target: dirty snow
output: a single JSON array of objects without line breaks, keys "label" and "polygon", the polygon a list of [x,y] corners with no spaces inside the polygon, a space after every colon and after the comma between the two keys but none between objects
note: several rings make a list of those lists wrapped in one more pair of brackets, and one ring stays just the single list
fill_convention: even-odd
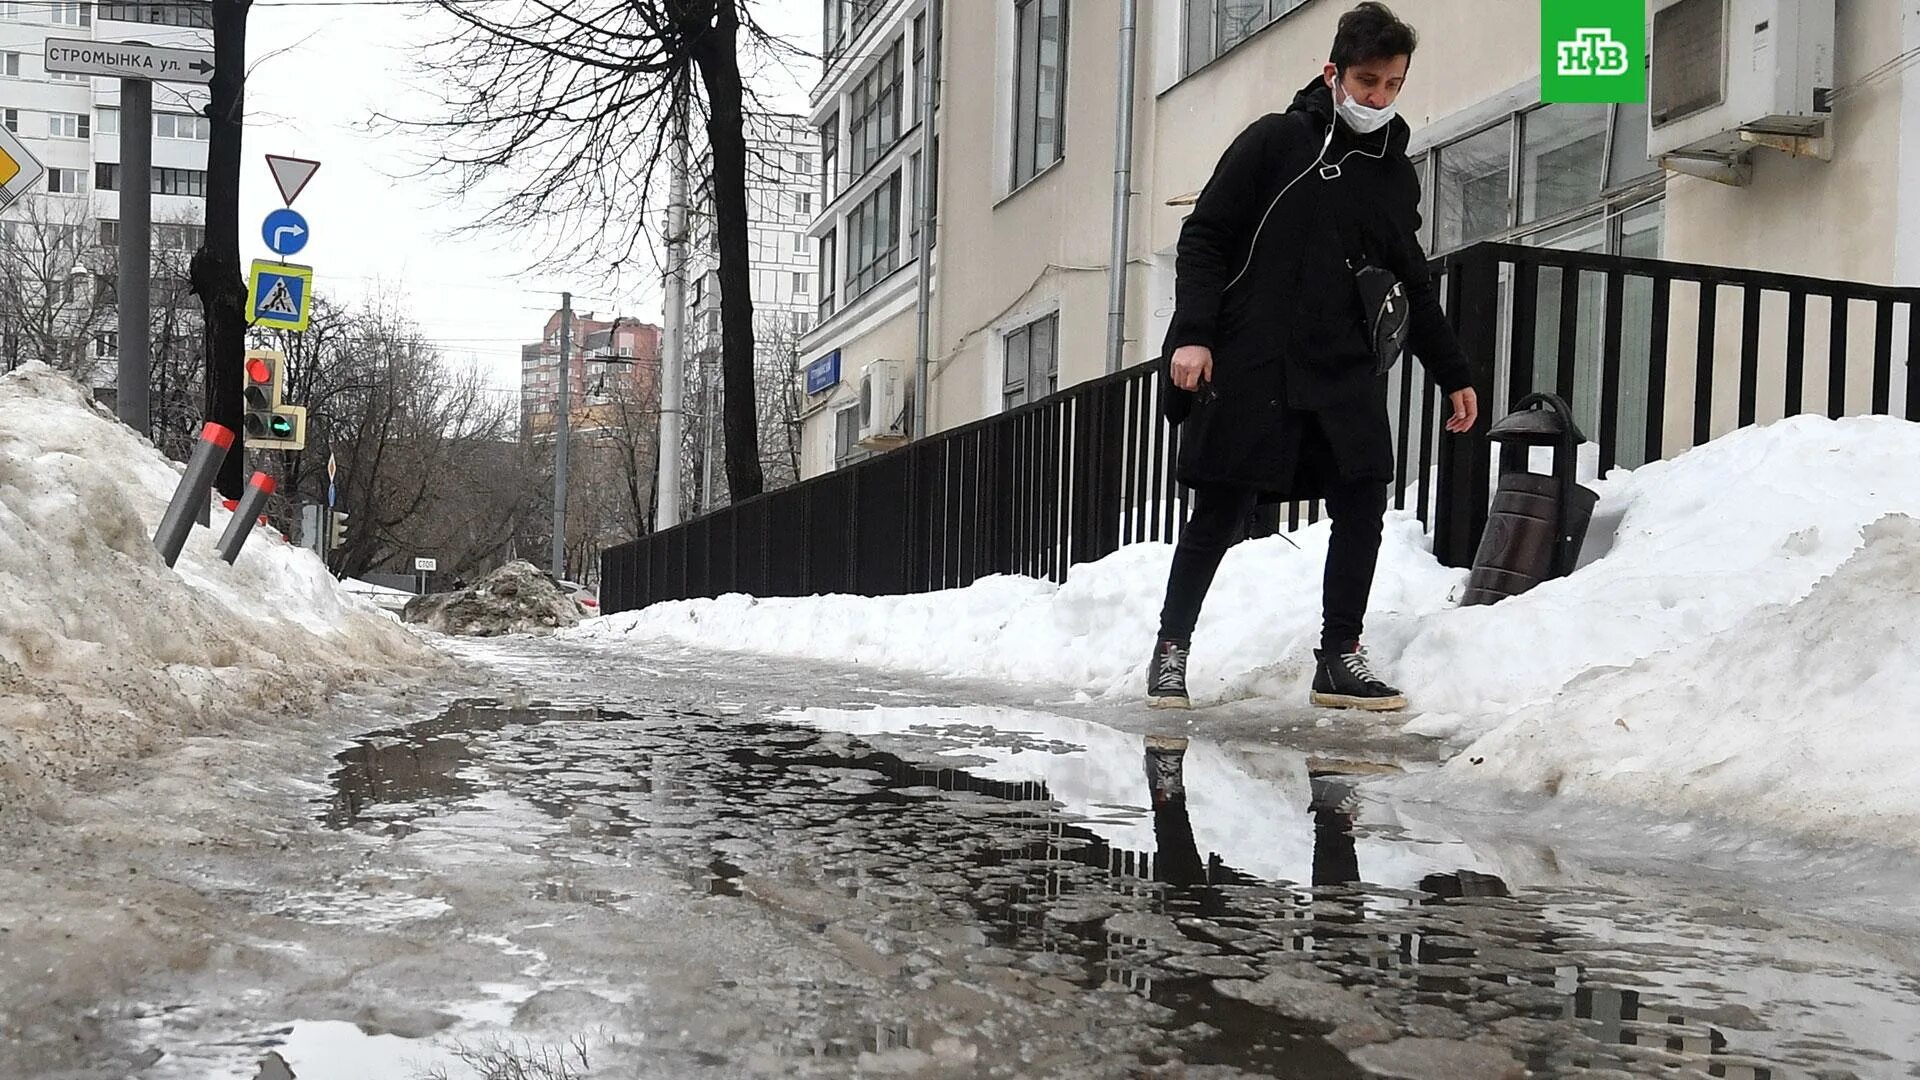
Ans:
[{"label": "dirty snow", "polygon": [[221,562],[212,549],[231,516],[216,505],[210,530],[195,528],[174,570],[167,568],[150,541],[182,470],[86,398],[84,389],[35,363],[0,378],[0,806],[94,766],[147,752],[175,736],[288,714],[354,678],[437,663],[427,646],[364,603],[342,594],[320,561],[267,529],[257,529],[233,567]]},{"label": "dirty snow", "polygon": [[439,633],[466,636],[493,636],[522,633],[544,633],[580,623],[583,608],[533,564],[517,559],[503,565],[469,588],[417,597],[407,602],[402,611],[403,621],[422,624]]},{"label": "dirty snow", "polygon": [[[1463,746],[1516,718],[1529,718],[1537,734],[1556,730],[1551,715],[1571,715],[1596,695],[1617,695],[1645,715],[1695,695],[1712,702],[1717,636],[1789,632],[1787,614],[1761,629],[1748,626],[1757,613],[1800,602],[1861,547],[1863,530],[1888,514],[1920,515],[1920,425],[1891,418],[1799,418],[1736,432],[1677,458],[1594,481],[1601,498],[1580,571],[1492,607],[1455,607],[1466,572],[1438,566],[1419,523],[1405,513],[1390,516],[1369,616],[1368,643],[1383,673],[1409,689],[1421,714],[1407,718],[1409,731]],[[599,641],[670,642],[1020,683],[1125,700],[1139,692],[1162,598],[1171,546],[1141,543],[1074,571],[1065,585],[1014,577],[991,577],[965,589],[906,597],[757,599],[740,596],[667,604],[590,621],[571,633]],[[1228,554],[1195,635],[1190,684],[1200,704],[1253,697],[1304,702],[1317,635],[1320,573],[1328,537],[1325,523],[1296,533],[1243,544]],[[1836,779],[1786,767],[1828,723],[1800,694],[1742,694],[1756,716],[1713,713],[1730,730],[1690,729],[1703,743],[1733,750],[1743,768],[1724,769],[1723,797],[1766,776],[1783,800]],[[1684,767],[1670,762],[1576,787],[1594,794],[1657,801]],[[1693,661],[1661,664],[1670,693],[1629,695],[1596,676],[1679,648]],[[1833,649],[1855,649],[1851,672],[1873,671],[1890,643],[1888,632],[1826,619]],[[1866,724],[1855,744],[1862,764],[1907,747],[1897,726]],[[1880,678],[1849,691],[1852,708],[1896,709],[1910,696]],[[1920,809],[1920,794],[1901,794],[1891,766],[1882,766],[1887,805],[1852,804],[1855,815]],[[1504,778],[1539,787],[1545,770],[1573,763],[1532,758]],[[1879,605],[1892,620],[1895,598],[1869,595],[1854,602]],[[1783,678],[1794,652],[1776,651],[1773,673]],[[1754,642],[1724,644],[1757,665]],[[1719,810],[1738,813],[1743,804],[1723,798]],[[1788,823],[1809,825],[1811,810]]]}]

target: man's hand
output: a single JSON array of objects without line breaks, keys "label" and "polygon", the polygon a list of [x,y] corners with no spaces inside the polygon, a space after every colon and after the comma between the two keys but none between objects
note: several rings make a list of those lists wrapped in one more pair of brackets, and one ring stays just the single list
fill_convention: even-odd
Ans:
[{"label": "man's hand", "polygon": [[1458,434],[1463,434],[1471,430],[1477,421],[1478,413],[1477,395],[1475,389],[1467,388],[1453,393],[1448,397],[1453,409],[1453,415],[1445,423],[1446,430]]},{"label": "man's hand", "polygon": [[1182,390],[1195,391],[1202,382],[1212,382],[1213,360],[1210,347],[1195,345],[1178,347],[1174,354],[1171,366],[1171,377],[1174,384]]}]

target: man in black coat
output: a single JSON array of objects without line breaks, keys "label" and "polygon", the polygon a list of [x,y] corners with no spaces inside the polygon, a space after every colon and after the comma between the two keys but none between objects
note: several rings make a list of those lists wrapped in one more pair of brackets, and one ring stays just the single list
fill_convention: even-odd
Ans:
[{"label": "man in black coat", "polygon": [[1190,641],[1202,602],[1236,529],[1262,500],[1324,500],[1332,525],[1323,583],[1323,630],[1311,700],[1317,705],[1385,710],[1405,708],[1406,697],[1372,673],[1360,641],[1394,469],[1386,387],[1354,267],[1383,267],[1399,279],[1409,308],[1407,343],[1451,400],[1447,431],[1464,435],[1478,419],[1468,362],[1442,311],[1417,238],[1421,220],[1419,179],[1405,153],[1410,129],[1394,112],[1418,38],[1381,3],[1367,2],[1342,15],[1325,71],[1299,92],[1289,110],[1256,120],[1226,150],[1182,230],[1176,264],[1176,308],[1167,334],[1169,420],[1184,425],[1177,479],[1195,491],[1194,510],[1176,549],[1148,680],[1149,705],[1189,708],[1185,677]]}]

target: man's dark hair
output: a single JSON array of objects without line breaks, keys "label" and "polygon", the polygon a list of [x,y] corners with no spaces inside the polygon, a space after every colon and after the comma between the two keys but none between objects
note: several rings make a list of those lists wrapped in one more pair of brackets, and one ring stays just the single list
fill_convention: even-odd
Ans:
[{"label": "man's dark hair", "polygon": [[1342,15],[1339,21],[1330,56],[1331,62],[1342,72],[1351,65],[1381,61],[1404,55],[1411,57],[1417,47],[1418,37],[1415,29],[1400,20],[1384,3],[1368,0]]}]

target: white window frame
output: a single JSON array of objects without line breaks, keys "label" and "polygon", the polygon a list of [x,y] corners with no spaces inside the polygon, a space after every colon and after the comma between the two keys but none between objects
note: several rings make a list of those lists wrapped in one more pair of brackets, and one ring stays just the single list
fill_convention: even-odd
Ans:
[{"label": "white window frame", "polygon": [[91,119],[89,115],[63,112],[50,112],[48,116],[48,138],[82,140],[91,138]]},{"label": "white window frame", "polygon": [[[1017,190],[1043,175],[1064,159],[1068,108],[1071,25],[1068,0],[1014,0],[1012,116],[1011,190]],[[1054,129],[1051,158],[1041,160],[1038,139],[1043,109],[1036,89],[1030,115],[1023,100],[1028,79],[1037,81],[1040,68],[1040,42],[1036,39],[1031,46],[1035,63],[1030,74],[1025,66],[1029,44],[1023,35],[1023,15],[1030,9],[1039,8],[1034,17],[1036,29],[1047,13],[1046,6],[1058,4],[1058,77],[1054,93],[1052,122]],[[1030,160],[1022,167],[1022,149],[1030,149]]]}]

